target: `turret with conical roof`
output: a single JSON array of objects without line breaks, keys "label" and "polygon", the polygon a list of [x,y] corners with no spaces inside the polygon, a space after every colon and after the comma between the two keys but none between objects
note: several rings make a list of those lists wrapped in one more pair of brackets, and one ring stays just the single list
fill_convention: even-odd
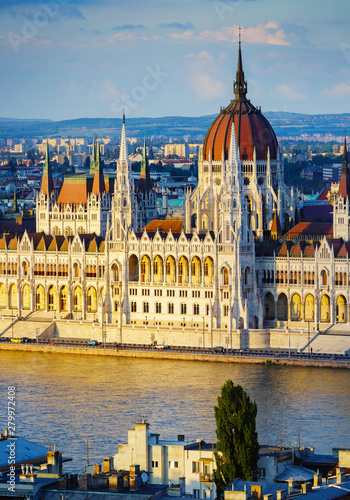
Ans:
[{"label": "turret with conical roof", "polygon": [[151,182],[149,168],[148,160],[146,150],[146,143],[144,138],[143,155],[142,161],[141,163],[140,184],[140,190],[144,193],[148,193],[151,189]]},{"label": "turret with conical roof", "polygon": [[94,175],[95,171],[96,157],[95,144],[96,136],[94,136],[93,140],[92,149],[92,153],[90,165],[90,175]]},{"label": "turret with conical roof", "polygon": [[343,159],[341,173],[339,189],[339,195],[344,197],[346,199],[348,196],[350,199],[350,173],[348,157],[347,146],[346,136],[345,135],[344,142],[344,146]]},{"label": "turret with conical roof", "polygon": [[41,188],[41,193],[50,196],[54,189],[52,173],[49,155],[49,148],[48,139],[46,142],[46,149],[45,162],[43,172]]},{"label": "turret with conical roof", "polygon": [[100,146],[98,141],[96,141],[95,151],[96,156],[93,182],[92,193],[96,195],[101,196],[106,192],[105,182],[101,163],[100,154]]}]

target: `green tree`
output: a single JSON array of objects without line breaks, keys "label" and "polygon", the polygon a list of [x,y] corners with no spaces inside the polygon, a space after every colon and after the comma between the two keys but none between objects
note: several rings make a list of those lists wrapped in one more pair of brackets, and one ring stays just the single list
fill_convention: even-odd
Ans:
[{"label": "green tree", "polygon": [[240,385],[235,385],[231,380],[227,380],[221,389],[221,394],[218,398],[218,405],[214,407],[215,418],[217,426],[216,431],[217,439],[217,443],[215,455],[216,463],[216,468],[214,475],[217,490],[218,499],[227,486],[233,479],[238,478],[249,481],[257,479],[257,468],[259,447],[258,436],[256,430],[256,423],[257,407],[256,403],[251,401],[248,395]]}]

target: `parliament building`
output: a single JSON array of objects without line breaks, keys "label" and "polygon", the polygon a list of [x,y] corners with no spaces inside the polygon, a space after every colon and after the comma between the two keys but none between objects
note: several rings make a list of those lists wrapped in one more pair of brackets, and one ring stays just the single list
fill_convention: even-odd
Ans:
[{"label": "parliament building", "polygon": [[132,181],[127,149],[125,116],[123,122],[120,151],[116,174],[107,176],[102,171],[99,142],[94,141],[90,173],[84,176],[66,177],[59,190],[54,189],[49,156],[47,152],[41,187],[36,203],[36,232],[21,235],[3,234],[0,240],[0,307],[5,315],[10,311],[22,319],[39,312],[46,313],[56,325],[56,336],[66,323],[77,336],[96,336],[96,324],[101,326],[108,341],[147,343],[156,340],[165,344],[203,346],[224,345],[260,347],[286,342],[283,336],[290,329],[301,332],[300,345],[303,341],[303,331],[323,331],[335,324],[349,322],[350,174],[345,143],[340,185],[332,185],[332,192],[322,209],[332,216],[332,221],[302,220],[299,207],[300,193],[284,184],[284,160],[273,129],[262,113],[247,97],[247,85],[243,69],[241,47],[239,43],[238,64],[231,102],[220,111],[207,132],[198,160],[198,184],[195,189],[185,188],[183,218],[161,218],[157,212],[156,194],[152,186],[145,146],[139,181]]}]

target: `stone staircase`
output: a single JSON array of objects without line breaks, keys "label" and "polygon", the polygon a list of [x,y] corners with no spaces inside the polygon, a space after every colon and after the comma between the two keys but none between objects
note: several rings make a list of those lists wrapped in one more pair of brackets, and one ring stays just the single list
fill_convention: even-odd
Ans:
[{"label": "stone staircase", "polygon": [[329,331],[327,334],[321,334],[316,337],[310,344],[310,349],[312,348],[312,353],[325,354],[350,354],[350,335],[343,335],[345,334],[338,335]]}]

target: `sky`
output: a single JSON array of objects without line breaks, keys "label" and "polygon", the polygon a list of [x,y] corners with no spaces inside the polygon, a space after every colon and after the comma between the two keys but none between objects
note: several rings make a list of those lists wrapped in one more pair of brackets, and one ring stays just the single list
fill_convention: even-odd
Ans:
[{"label": "sky", "polygon": [[120,118],[124,110],[127,117],[194,116],[215,114],[233,98],[232,87],[237,65],[238,33],[241,25],[243,65],[248,85],[248,97],[255,106],[261,106],[262,111],[280,111],[317,114],[349,112],[350,84],[350,8],[347,0],[44,0],[36,2],[28,0],[0,0],[0,116],[12,118],[34,118],[58,120],[86,117]]}]

